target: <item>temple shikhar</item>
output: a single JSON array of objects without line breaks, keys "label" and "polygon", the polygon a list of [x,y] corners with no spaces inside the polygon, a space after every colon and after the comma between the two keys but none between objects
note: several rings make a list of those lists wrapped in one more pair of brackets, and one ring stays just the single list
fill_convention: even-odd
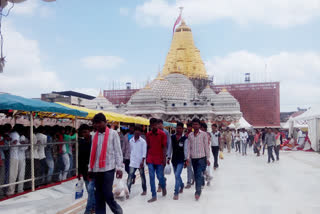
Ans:
[{"label": "temple shikhar", "polygon": [[210,87],[210,81],[203,61],[202,61],[199,49],[195,46],[191,29],[182,19],[180,26],[177,27],[174,33],[170,49],[167,55],[163,69],[153,81],[149,83],[143,88],[136,92],[122,109],[126,114],[148,118],[152,117],[161,118],[166,121],[177,122],[177,121],[188,122],[194,118],[198,118],[209,123],[223,123],[227,124],[239,120],[242,115],[239,103],[227,90],[223,90],[217,95]]}]

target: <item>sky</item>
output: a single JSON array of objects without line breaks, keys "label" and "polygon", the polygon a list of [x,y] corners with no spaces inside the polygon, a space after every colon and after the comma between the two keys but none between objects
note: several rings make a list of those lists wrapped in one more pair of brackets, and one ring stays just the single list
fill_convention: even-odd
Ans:
[{"label": "sky", "polygon": [[[179,13],[179,7],[184,6],[183,18],[192,29],[194,39],[209,74],[214,76],[216,84],[244,82],[244,73],[251,73],[251,82],[280,81],[280,99],[281,111],[293,111],[300,107],[306,108],[320,103],[320,0],[186,0],[76,0],[45,2],[38,0],[29,0],[14,5],[8,17],[2,17],[2,32],[4,39],[4,53],[6,60],[4,72],[0,74],[0,91],[33,98],[52,91],[73,90],[97,96],[100,89],[121,88],[128,81],[132,82],[134,87],[143,87],[146,82],[152,80],[163,66],[172,38],[172,27]],[[11,6],[9,2],[3,13]]]}]

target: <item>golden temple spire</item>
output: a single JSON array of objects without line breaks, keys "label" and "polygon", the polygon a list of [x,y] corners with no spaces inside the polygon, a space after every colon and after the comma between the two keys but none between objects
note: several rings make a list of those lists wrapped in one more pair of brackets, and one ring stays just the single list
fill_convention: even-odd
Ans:
[{"label": "golden temple spire", "polygon": [[227,92],[229,91],[225,88],[224,88],[220,91],[223,92]]},{"label": "golden temple spire", "polygon": [[101,87],[100,90],[98,97],[104,97],[102,93]]},{"label": "golden temple spire", "polygon": [[159,71],[157,76],[156,79],[157,80],[164,80],[164,78],[162,76],[161,72]]},{"label": "golden temple spire", "polygon": [[177,27],[174,33],[170,49],[167,55],[166,59],[165,64],[162,71],[162,77],[175,73],[179,73],[191,78],[206,79],[208,76],[203,62],[200,55],[200,51],[195,47],[192,32],[190,27],[186,25],[185,21],[182,18],[180,26]]}]

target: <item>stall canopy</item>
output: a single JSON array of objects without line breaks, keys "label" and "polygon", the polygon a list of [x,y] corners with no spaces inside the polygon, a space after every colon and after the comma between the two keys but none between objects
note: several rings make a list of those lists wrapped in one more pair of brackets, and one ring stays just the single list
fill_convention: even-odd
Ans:
[{"label": "stall canopy", "polygon": [[176,126],[176,124],[174,123],[172,123],[164,121],[163,124],[164,127],[168,127],[175,128]]},{"label": "stall canopy", "polygon": [[[292,119],[293,122],[296,123],[303,123],[308,125],[308,135],[310,139],[312,149],[316,151],[320,151],[320,106],[318,105],[314,105],[316,106],[313,106],[304,113]],[[290,133],[292,133],[293,126],[291,126],[290,129]]]},{"label": "stall canopy", "polygon": [[[82,119],[91,120],[95,115],[99,113],[103,113],[108,121],[114,121],[128,123],[133,123],[145,125],[149,125],[149,120],[146,119],[141,117],[137,117],[129,116],[112,112],[110,112],[99,110],[88,109],[88,108],[70,105],[63,103],[57,103],[57,105],[59,105],[73,109],[85,112],[87,113],[87,116],[79,119]],[[73,118],[74,117],[70,115],[69,118]],[[65,117],[65,115],[62,115],[62,117]]]},{"label": "stall canopy", "polygon": [[252,124],[251,126],[242,116],[239,121],[235,123],[231,123],[228,127],[231,129],[240,129],[245,128],[243,129],[248,129],[252,128]]},{"label": "stall canopy", "polygon": [[65,115],[71,115],[81,117],[85,117],[87,116],[87,112],[82,111],[74,109],[72,109],[53,103],[45,102],[40,100],[30,99],[18,96],[5,93],[6,94],[0,94],[0,110],[16,110],[26,112],[42,112],[49,113],[53,116],[60,115],[58,114]]}]

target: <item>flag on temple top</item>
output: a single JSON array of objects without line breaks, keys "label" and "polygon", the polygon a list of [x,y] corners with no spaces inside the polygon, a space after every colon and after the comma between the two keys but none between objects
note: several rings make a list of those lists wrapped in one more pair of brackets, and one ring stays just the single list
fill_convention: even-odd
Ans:
[{"label": "flag on temple top", "polygon": [[173,35],[176,27],[180,22],[181,20],[181,14],[180,12],[179,16],[175,22],[173,29]]}]

